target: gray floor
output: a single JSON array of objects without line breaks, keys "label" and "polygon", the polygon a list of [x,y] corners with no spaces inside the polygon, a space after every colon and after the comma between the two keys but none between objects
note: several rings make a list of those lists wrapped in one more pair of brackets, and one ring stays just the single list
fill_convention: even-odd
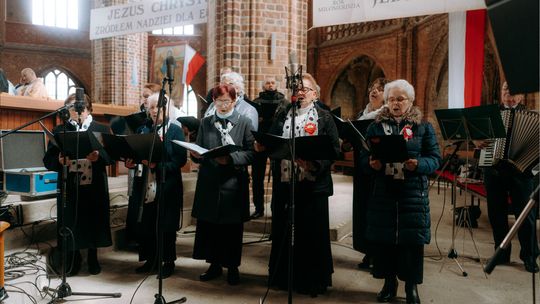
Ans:
[{"label": "gray floor", "polygon": [[[460,256],[458,260],[469,275],[464,278],[454,261],[440,257],[439,250],[445,258],[450,246],[452,238],[451,213],[448,200],[434,189],[430,194],[432,215],[432,243],[426,247],[424,282],[419,289],[423,303],[533,303],[531,274],[525,272],[518,256],[519,243],[515,242],[511,265],[497,267],[492,275],[486,276],[482,271],[481,263],[471,259],[478,256],[467,229],[458,230],[455,246]],[[180,233],[178,239],[178,256],[175,275],[163,282],[163,295],[168,302],[184,296],[188,299],[187,303],[259,303],[266,291],[267,265],[270,248],[269,241],[244,246],[241,273],[241,284],[233,287],[227,285],[224,277],[208,282],[199,282],[197,276],[207,268],[206,262],[191,259],[193,233]],[[154,303],[154,295],[158,289],[158,282],[154,276],[145,277],[134,273],[133,269],[139,265],[136,254],[132,252],[109,250],[99,251],[103,271],[100,275],[90,276],[84,267],[79,276],[68,278],[68,282],[74,291],[95,292],[122,292],[122,297],[117,299],[73,296],[65,299],[75,303]],[[356,265],[363,256],[351,249],[352,237],[348,235],[332,244],[335,272],[333,278],[333,287],[324,295],[315,298],[294,294],[294,303],[376,303],[375,297],[383,282],[371,277],[368,272],[357,270]],[[26,269],[24,277],[13,280],[7,279],[6,284],[10,297],[3,303],[32,303],[26,295],[16,292],[16,287],[24,290],[37,299],[37,303],[49,303],[50,297],[42,298],[33,283],[40,288],[48,284],[53,287],[59,284],[59,279],[47,280],[43,273]],[[478,228],[473,230],[474,237],[482,262],[491,255],[493,246],[484,202],[481,202],[482,212]],[[287,292],[271,289],[264,303],[287,303]],[[351,193],[350,184],[339,184],[339,195],[346,197]],[[254,241],[260,239],[261,235],[247,232],[244,241]],[[401,283],[396,303],[405,303],[403,285]],[[8,254],[26,248],[10,248],[7,243]],[[330,209],[332,214],[338,214],[344,211]],[[462,204],[466,196],[458,198],[458,204]],[[35,252],[36,247],[32,246],[26,251]],[[42,258],[38,265],[44,266]],[[192,231],[191,226],[183,231]],[[440,218],[440,225],[435,229]],[[42,243],[41,248],[47,247]]]}]

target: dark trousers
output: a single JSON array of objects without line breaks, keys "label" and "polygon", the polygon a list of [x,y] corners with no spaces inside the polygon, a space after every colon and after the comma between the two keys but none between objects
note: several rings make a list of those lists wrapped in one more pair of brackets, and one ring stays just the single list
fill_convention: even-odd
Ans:
[{"label": "dark trousers", "polygon": [[[511,208],[516,218],[520,215],[528,201],[529,197],[533,190],[533,178],[523,175],[499,174],[499,172],[492,168],[486,168],[484,171],[484,182],[486,189],[487,195],[488,215],[492,229],[496,249],[501,244],[504,238],[509,231],[508,216],[508,208]],[[518,236],[521,247],[520,254],[520,258],[523,260],[529,257],[534,257],[538,256],[539,249],[536,239],[535,224],[536,208],[533,208],[518,231]],[[511,247],[508,246],[506,255],[502,259],[510,259]],[[508,197],[512,198],[509,206]]]},{"label": "dark trousers", "polygon": [[196,230],[193,253],[193,259],[203,259],[212,264],[217,264],[229,268],[239,267],[241,263],[243,233],[243,223],[227,224],[218,224],[209,222],[202,220],[197,220]]},{"label": "dark trousers", "polygon": [[387,244],[373,243],[369,250],[373,255],[373,266],[372,273],[373,277],[380,279],[393,278],[397,277],[401,280],[409,283],[418,284],[422,284],[423,280],[423,263],[424,245],[410,244]]},{"label": "dark trousers", "polygon": [[266,169],[267,157],[268,159],[267,153],[263,152],[256,152],[254,160],[252,164],[252,182],[253,202],[256,211],[260,212],[264,212],[264,181]]},{"label": "dark trousers", "polygon": [[[140,226],[139,247],[139,261],[153,261],[157,260],[158,236],[158,231],[156,225],[157,207],[157,203],[153,202],[144,204],[143,211],[142,222]],[[176,259],[176,231],[169,229],[166,230],[162,228],[161,230],[163,234],[163,243],[162,250],[163,262],[174,262]]]}]

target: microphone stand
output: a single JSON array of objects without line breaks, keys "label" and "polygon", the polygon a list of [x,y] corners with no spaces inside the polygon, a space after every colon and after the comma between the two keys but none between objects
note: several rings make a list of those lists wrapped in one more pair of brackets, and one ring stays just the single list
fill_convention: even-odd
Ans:
[{"label": "microphone stand", "polygon": [[[165,94],[165,86],[168,81],[170,95],[172,95],[172,84],[174,80],[164,76],[158,100],[158,111],[156,117],[162,114],[163,144],[160,171],[160,175],[157,174],[156,178],[156,182],[160,184],[159,190],[157,196],[156,229],[158,239],[157,246],[158,280],[158,292],[155,296],[154,304],[160,304],[185,303],[187,300],[186,296],[168,303],[162,295],[163,289],[162,267],[163,261],[163,230],[161,222],[162,209],[161,206],[166,179],[166,170],[164,164],[166,162],[167,154],[166,144],[167,122],[167,108]],[[157,122],[154,122],[153,138],[149,154],[148,163],[150,164],[152,160],[153,152],[158,132]],[[142,217],[142,212],[145,194],[142,197],[142,203],[139,210],[139,222]]]},{"label": "microphone stand", "polygon": [[[289,240],[288,255],[289,258],[288,263],[288,303],[290,304],[293,302],[294,258],[295,232],[295,192],[297,176],[295,160],[296,143],[295,139],[296,137],[295,133],[296,127],[296,111],[299,104],[297,100],[296,101],[298,91],[302,86],[302,68],[301,65],[297,71],[291,71],[291,76],[287,75],[288,88],[292,90],[291,101],[292,108],[291,129],[291,146],[290,148],[291,154],[290,199],[288,211]],[[286,74],[288,74],[288,70],[286,67]]]}]

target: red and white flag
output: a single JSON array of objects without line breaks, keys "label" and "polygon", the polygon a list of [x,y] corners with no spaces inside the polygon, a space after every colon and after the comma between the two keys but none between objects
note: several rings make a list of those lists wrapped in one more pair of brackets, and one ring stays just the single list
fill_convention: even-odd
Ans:
[{"label": "red and white flag", "polygon": [[448,40],[449,50],[449,61],[448,65],[449,77],[448,108],[463,108],[481,105],[481,98],[483,74],[484,62],[484,42],[486,15],[486,9],[461,12],[455,12],[449,13],[449,36]]},{"label": "red and white flag", "polygon": [[183,72],[182,79],[183,84],[189,85],[199,70],[205,63],[205,59],[198,53],[192,48],[188,44],[185,47],[185,52]]}]

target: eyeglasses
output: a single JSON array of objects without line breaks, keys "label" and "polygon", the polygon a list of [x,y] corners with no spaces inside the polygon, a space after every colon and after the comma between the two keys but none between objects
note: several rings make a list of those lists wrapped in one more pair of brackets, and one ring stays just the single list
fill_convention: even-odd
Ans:
[{"label": "eyeglasses", "polygon": [[396,97],[391,97],[386,100],[390,103],[398,102],[401,103],[407,100],[410,100],[406,97],[403,97],[402,96],[395,98]]},{"label": "eyeglasses", "polygon": [[300,90],[306,93],[313,91],[316,91],[313,89],[308,87],[304,87]]},{"label": "eyeglasses", "polygon": [[229,106],[234,101],[228,100],[223,100],[217,99],[215,101],[214,99],[214,103],[217,105],[215,106]]}]

